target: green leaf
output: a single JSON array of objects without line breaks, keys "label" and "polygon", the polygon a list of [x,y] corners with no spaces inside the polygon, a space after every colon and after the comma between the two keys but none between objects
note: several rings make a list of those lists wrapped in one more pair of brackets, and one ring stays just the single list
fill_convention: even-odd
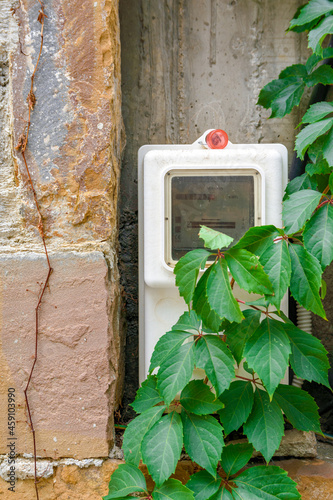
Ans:
[{"label": "green leaf", "polygon": [[297,490],[295,482],[287,476],[287,472],[276,466],[257,466],[248,469],[241,473],[234,481],[238,489],[232,491],[235,500],[296,500],[301,498],[300,494]]},{"label": "green leaf", "polygon": [[204,326],[206,326],[210,329],[215,332],[219,332],[220,327],[221,323],[221,318],[211,307],[208,301],[207,292],[207,282],[210,275],[213,269],[213,266],[210,266],[205,272],[200,279],[195,290],[193,298],[193,308],[202,319]]},{"label": "green leaf", "polygon": [[245,304],[247,305],[259,307],[263,307],[265,311],[268,308],[270,303],[266,298],[263,297],[256,300],[250,301],[246,301]]},{"label": "green leaf", "polygon": [[333,260],[333,206],[329,203],[327,203],[318,210],[305,226],[303,234],[304,244],[306,250],[316,257],[324,270]]},{"label": "green leaf", "polygon": [[181,415],[183,423],[184,433],[184,444],[186,451],[192,460],[204,468],[215,477],[217,465],[221,455],[224,444],[222,427],[215,418],[209,415],[205,415],[201,416],[184,412],[182,412]]},{"label": "green leaf", "polygon": [[333,173],[331,173],[329,179],[329,187],[332,195],[333,193]]},{"label": "green leaf", "polygon": [[318,191],[308,190],[302,190],[291,195],[283,204],[283,220],[285,227],[285,232],[288,234],[294,234],[303,227],[307,219],[309,219],[317,206],[322,195]]},{"label": "green leaf", "polygon": [[207,299],[211,308],[218,314],[221,319],[225,318],[232,322],[240,322],[243,318],[243,316],[239,306],[234,296],[230,284],[229,279],[228,266],[225,258],[220,258],[217,263],[213,264],[212,269],[207,280]]},{"label": "green leaf", "polygon": [[325,297],[327,292],[327,286],[325,280],[322,279],[321,282],[321,287],[320,292],[321,298],[323,301]]},{"label": "green leaf", "polygon": [[233,500],[233,497],[231,493],[226,489],[226,485],[224,484],[222,484],[221,488],[212,496],[208,499],[211,500]]},{"label": "green leaf", "polygon": [[295,26],[301,26],[311,22],[332,11],[333,11],[332,1],[328,0],[310,0],[310,2],[304,6],[302,8],[299,15],[291,20],[289,30]]},{"label": "green leaf", "polygon": [[302,123],[314,123],[324,118],[325,117],[329,114],[333,112],[333,103],[324,101],[323,102],[319,102],[311,105],[308,109],[304,115],[302,119]]},{"label": "green leaf", "polygon": [[328,119],[321,120],[315,123],[305,126],[297,136],[295,144],[295,149],[297,152],[297,156],[302,159],[304,158],[304,155],[309,146],[319,137],[327,132],[332,127],[333,123],[333,118],[326,118]]},{"label": "green leaf", "polygon": [[199,330],[201,325],[201,321],[198,317],[195,311],[191,310],[183,313],[180,317],[177,322],[173,327],[172,325],[172,330],[184,331],[193,331],[197,333],[198,333]]},{"label": "green leaf", "polygon": [[204,242],[204,246],[209,249],[214,250],[228,247],[232,243],[233,239],[229,236],[223,233],[217,231],[205,226],[201,226],[200,233],[199,231],[199,236]]},{"label": "green leaf", "polygon": [[271,225],[264,226],[259,226],[250,228],[232,249],[241,248],[245,248],[252,253],[259,256],[273,243],[274,238],[280,235],[279,231],[275,226]]},{"label": "green leaf", "polygon": [[248,438],[249,442],[252,443],[256,450],[261,452],[267,462],[269,462],[279,445],[284,434],[284,423],[282,414],[280,409],[275,401],[270,401],[267,393],[257,388],[254,395],[254,402],[252,412],[243,427],[244,432]]},{"label": "green leaf", "polygon": [[279,75],[279,79],[281,79],[291,77],[298,77],[305,78],[308,74],[308,72],[305,65],[301,64],[295,64],[285,68],[285,69],[281,71]]},{"label": "green leaf", "polygon": [[294,178],[293,180],[289,182],[286,188],[285,193],[284,200],[292,194],[299,191],[307,189],[314,190],[316,190],[317,184],[316,179],[306,172],[306,173],[303,174]]},{"label": "green leaf", "polygon": [[172,330],[173,331],[168,332],[161,337],[156,344],[152,355],[149,370],[150,372],[160,365],[170,356],[172,351],[175,349],[177,350],[185,341],[187,339],[193,336],[193,332]]},{"label": "green leaf", "polygon": [[324,175],[330,173],[331,170],[326,160],[325,159],[318,161],[315,163],[310,163],[306,165],[305,169],[306,171],[310,176],[315,175]]},{"label": "green leaf", "polygon": [[180,456],[183,444],[183,428],[180,416],[175,412],[171,412],[160,419],[146,434],[143,439],[141,449],[143,460],[147,467],[150,474],[158,487],[173,474]]},{"label": "green leaf", "polygon": [[319,84],[327,85],[331,85],[333,82],[333,68],[327,64],[323,64],[316,69],[310,74],[309,74],[305,80],[306,85],[309,87]]},{"label": "green leaf", "polygon": [[323,146],[327,136],[326,135],[322,135],[311,144],[308,150],[308,155],[311,161],[315,163],[317,162],[317,163],[323,160],[322,149],[323,151]]},{"label": "green leaf", "polygon": [[224,253],[224,255],[226,260],[231,274],[240,287],[251,293],[251,292],[259,294],[269,294],[273,292],[273,289],[268,277],[264,271],[262,265],[261,265],[257,256],[244,249],[232,249]]},{"label": "green leaf", "polygon": [[255,332],[248,340],[244,349],[244,355],[250,367],[258,374],[265,386],[269,395],[272,396],[279,383],[284,376],[288,366],[288,361],[291,349],[288,337],[284,331],[284,323],[266,318],[261,323]]},{"label": "green leaf", "polygon": [[[329,166],[333,167],[333,128],[332,128],[325,138],[325,141],[323,147],[323,156],[326,160]],[[332,167],[329,171],[332,172]]]},{"label": "green leaf", "polygon": [[224,447],[222,454],[221,460],[221,464],[224,471],[228,477],[236,473],[246,465],[251,458],[254,450],[252,445],[248,443],[241,443],[237,444],[230,444]]},{"label": "green leaf", "polygon": [[130,404],[137,413],[141,413],[154,406],[158,403],[162,401],[162,399],[157,389],[157,379],[155,375],[149,375],[138,390],[134,402]]},{"label": "green leaf", "polygon": [[323,41],[327,34],[333,34],[333,16],[328,16],[320,21],[317,26],[310,31],[308,35],[308,46],[312,49],[314,53],[321,55],[323,51],[321,45]]},{"label": "green leaf", "polygon": [[195,500],[206,500],[210,498],[219,488],[221,481],[221,479],[218,475],[217,478],[214,477],[205,470],[202,470],[197,473],[191,476],[189,481],[187,482],[186,486],[193,491]]},{"label": "green leaf", "polygon": [[329,363],[327,357],[327,352],[319,340],[308,333],[301,330],[291,323],[285,325],[285,331],[289,338],[291,345],[292,353],[290,357],[290,364],[297,377],[305,379],[309,381],[314,381],[322,384],[329,388],[328,375]]},{"label": "green leaf", "polygon": [[305,64],[306,68],[308,72],[312,71],[315,66],[321,61],[326,58],[331,58],[333,55],[333,48],[329,47],[323,49],[323,54],[321,55],[316,54],[312,54],[308,59]]},{"label": "green leaf", "polygon": [[219,416],[224,428],[225,435],[227,435],[234,430],[238,430],[241,425],[246,421],[252,411],[254,399],[253,388],[251,382],[248,382],[239,380],[231,383],[230,388],[223,393],[219,398],[224,403],[225,407],[224,409],[218,411]]},{"label": "green leaf", "polygon": [[305,88],[305,84],[302,78],[296,77],[291,77],[287,78],[284,78],[271,81],[261,90],[257,103],[267,109],[271,107],[272,111],[270,118],[281,118],[287,114],[290,113],[294,106],[299,104]]},{"label": "green leaf", "polygon": [[218,396],[231,385],[230,384],[235,375],[234,359],[224,342],[218,336],[210,335],[203,335],[197,342],[196,346],[195,363],[198,369],[204,369]]},{"label": "green leaf", "polygon": [[273,286],[274,294],[267,297],[272,304],[276,306],[277,309],[280,309],[280,303],[288,288],[290,282],[291,272],[291,262],[287,242],[283,239],[275,242],[261,255],[260,260],[264,267],[264,270],[267,274]]},{"label": "green leaf", "polygon": [[136,466],[138,466],[141,458],[141,444],[145,435],[149,430],[161,417],[167,406],[156,406],[145,411],[129,423],[124,433],[123,448],[126,462]]},{"label": "green leaf", "polygon": [[179,391],[181,391],[190,380],[194,369],[194,342],[188,342],[178,348],[172,350],[167,357],[162,363],[158,372],[157,377],[158,381],[157,386],[166,404],[169,405],[175,397]]},{"label": "green leaf", "polygon": [[298,387],[290,386],[281,384],[277,388],[274,394],[274,399],[280,407],[292,425],[298,430],[305,431],[321,432],[319,420],[318,408],[314,399],[309,394]]},{"label": "green leaf", "polygon": [[220,400],[216,398],[215,394],[213,394],[208,386],[201,380],[192,380],[183,390],[180,397],[180,402],[183,407],[189,412],[199,415],[204,415],[213,413],[224,407]]},{"label": "green leaf", "polygon": [[252,309],[248,309],[244,311],[243,310],[244,318],[241,323],[234,323],[226,329],[225,334],[227,338],[227,343],[234,357],[239,365],[242,359],[244,347],[247,340],[259,326],[261,313],[258,311]]},{"label": "green leaf", "polygon": [[295,244],[288,245],[291,258],[292,269],[292,273],[290,285],[290,291],[292,295],[305,309],[310,310],[317,314],[326,320],[325,312],[319,295],[319,291],[321,284],[321,280],[322,270],[319,261],[303,247]]},{"label": "green leaf", "polygon": [[163,484],[163,485],[159,487],[154,489],[152,493],[153,500],[194,500],[194,497],[192,491],[182,484],[179,480],[174,479],[170,479]]},{"label": "green leaf", "polygon": [[103,497],[105,500],[109,500],[124,497],[131,493],[136,492],[147,492],[146,480],[142,472],[136,467],[132,465],[128,464],[120,464],[117,469],[113,473],[109,485],[109,492],[107,496]]},{"label": "green leaf", "polygon": [[179,293],[184,299],[187,304],[191,302],[199,272],[199,270],[204,268],[207,260],[211,253],[204,249],[197,249],[189,252],[179,259],[174,269],[174,272],[176,276],[176,285],[179,289]]}]

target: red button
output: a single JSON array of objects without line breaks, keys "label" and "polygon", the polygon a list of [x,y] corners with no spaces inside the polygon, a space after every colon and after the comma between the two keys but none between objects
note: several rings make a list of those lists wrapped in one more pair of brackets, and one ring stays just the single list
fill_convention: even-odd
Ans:
[{"label": "red button", "polygon": [[217,129],[210,132],[209,133],[206,137],[206,141],[207,145],[210,149],[223,149],[227,146],[228,142],[228,136],[226,132],[220,129]]}]

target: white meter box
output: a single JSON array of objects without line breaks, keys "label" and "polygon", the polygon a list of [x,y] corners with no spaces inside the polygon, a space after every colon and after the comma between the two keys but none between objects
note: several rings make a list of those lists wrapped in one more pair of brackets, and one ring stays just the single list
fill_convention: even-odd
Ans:
[{"label": "white meter box", "polygon": [[[253,145],[237,145],[229,143],[225,149],[211,150],[196,144],[189,146],[169,145],[143,146],[139,152],[139,338],[140,347],[139,358],[140,382],[146,377],[154,346],[159,338],[169,330],[187,308],[175,285],[174,266],[182,255],[189,251],[204,246],[198,235],[201,224],[232,236],[236,242],[250,227],[265,224],[273,224],[279,227],[282,223],[281,214],[283,192],[287,182],[287,149],[281,144]],[[235,287],[235,295],[242,300],[249,300],[249,294]],[[283,309],[287,312],[285,303]]]}]

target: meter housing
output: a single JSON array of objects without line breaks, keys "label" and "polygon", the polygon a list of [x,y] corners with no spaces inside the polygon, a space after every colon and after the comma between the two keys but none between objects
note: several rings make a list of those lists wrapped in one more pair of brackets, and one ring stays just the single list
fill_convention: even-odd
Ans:
[{"label": "meter housing", "polygon": [[[139,377],[141,382],[147,377],[151,355],[158,339],[168,331],[187,308],[176,287],[173,270],[179,258],[188,251],[204,246],[198,236],[200,225],[204,225],[233,237],[235,243],[250,227],[266,224],[281,226],[282,199],[287,180],[287,149],[281,144],[229,144],[223,149],[206,149],[200,141],[191,145],[147,145],[140,148],[138,161],[139,213]],[[243,301],[254,300],[258,297],[248,293],[236,286],[234,290],[235,296]],[[285,297],[281,308],[287,314],[287,301]]]}]

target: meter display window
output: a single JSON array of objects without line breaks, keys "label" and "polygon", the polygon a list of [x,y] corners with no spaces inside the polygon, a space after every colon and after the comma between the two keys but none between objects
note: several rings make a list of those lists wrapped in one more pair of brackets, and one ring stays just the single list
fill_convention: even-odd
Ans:
[{"label": "meter display window", "polygon": [[251,227],[260,223],[259,205],[257,199],[259,194],[258,183],[261,176],[253,169],[243,169],[242,173],[234,170],[215,171],[211,174],[199,175],[194,173],[185,175],[180,175],[172,172],[168,173],[167,200],[166,255],[166,260],[169,265],[176,262],[187,252],[196,248],[203,247],[203,242],[198,236],[201,224],[224,233],[234,238],[234,243]]}]

